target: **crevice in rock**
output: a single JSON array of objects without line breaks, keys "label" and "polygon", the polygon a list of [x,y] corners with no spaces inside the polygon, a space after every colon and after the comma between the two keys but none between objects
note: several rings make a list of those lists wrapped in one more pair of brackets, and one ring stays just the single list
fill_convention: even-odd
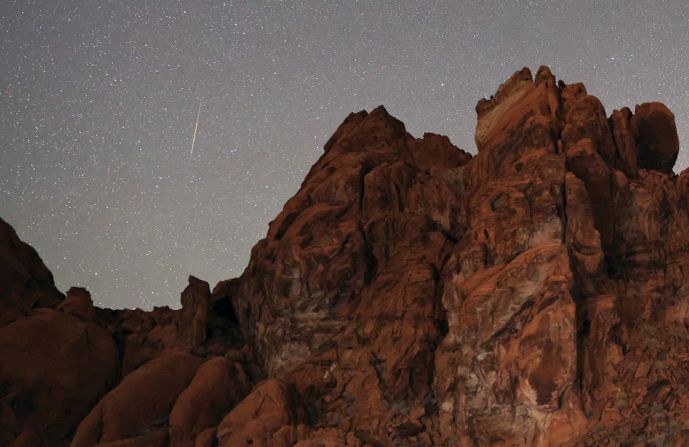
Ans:
[{"label": "crevice in rock", "polygon": [[215,315],[223,320],[228,324],[234,326],[238,326],[239,322],[230,298],[229,297],[225,297],[212,303],[212,309]]},{"label": "crevice in rock", "polygon": [[363,219],[364,215],[364,208],[366,196],[365,186],[365,182],[366,176],[376,167],[371,167],[364,165],[362,167],[362,171],[359,176],[359,212]]},{"label": "crevice in rock", "polygon": [[291,225],[296,219],[298,217],[302,210],[300,209],[296,211],[289,214],[282,222],[275,235],[275,240],[281,240],[284,235],[287,231]]},{"label": "crevice in rock", "polygon": [[363,225],[359,222],[358,227],[361,234],[362,238],[364,242],[364,252],[363,254],[366,267],[364,274],[364,281],[366,285],[370,284],[374,277],[378,269],[378,261],[374,253],[372,245],[369,240]]},{"label": "crevice in rock", "polygon": [[[561,207],[558,211],[559,215],[562,225],[562,235],[561,240],[563,244],[567,247],[568,242],[567,231],[568,226],[567,205],[567,193],[566,176],[567,170],[566,165],[566,161],[565,159],[564,173],[564,177],[562,178],[561,189]],[[570,255],[570,260],[572,259]]]},{"label": "crevice in rock", "polygon": [[570,240],[568,236],[568,231],[569,217],[567,211],[567,189],[566,176],[569,171],[568,168],[566,158],[563,153],[564,172],[564,176],[562,180],[562,201],[561,220],[563,228],[562,233],[562,242],[567,250],[570,268],[573,276],[573,284],[569,292],[575,306],[575,332],[576,364],[575,373],[576,375],[574,387],[578,390],[579,395],[583,397],[584,389],[584,372],[586,340],[590,330],[590,322],[588,318],[584,294],[579,289],[578,284],[580,284],[579,275],[576,265],[576,259],[572,252],[576,249],[573,247],[574,241]]},{"label": "crevice in rock", "polygon": [[586,341],[590,332],[590,321],[585,304],[585,296],[573,290],[571,294],[575,304],[576,334],[576,384],[580,394],[582,397],[585,391],[584,386],[584,374],[586,347]]}]

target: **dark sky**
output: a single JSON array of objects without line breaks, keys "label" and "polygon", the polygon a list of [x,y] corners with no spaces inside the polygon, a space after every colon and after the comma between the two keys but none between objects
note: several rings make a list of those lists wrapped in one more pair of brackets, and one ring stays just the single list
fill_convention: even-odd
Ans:
[{"label": "dark sky", "polygon": [[[682,143],[689,139],[689,9],[687,0],[655,1],[308,2],[38,1],[0,1],[0,215],[16,228],[21,238],[35,247],[64,291],[74,284],[89,287],[96,303],[113,307],[177,306],[189,272],[213,284],[241,273],[255,244],[322,152],[322,145],[348,113],[382,104],[418,137],[427,131],[448,135],[456,145],[473,152],[474,106],[479,98],[490,95],[505,78],[523,66],[549,65],[559,79],[585,82],[590,93],[600,97],[607,111],[651,100],[664,101],[675,113]],[[194,152],[190,154],[198,103],[203,101]],[[676,172],[689,164],[689,155],[681,152]]]}]

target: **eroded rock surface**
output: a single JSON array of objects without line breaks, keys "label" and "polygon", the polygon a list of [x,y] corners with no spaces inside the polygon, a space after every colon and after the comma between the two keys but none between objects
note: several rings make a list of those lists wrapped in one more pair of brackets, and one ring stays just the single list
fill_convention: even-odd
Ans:
[{"label": "eroded rock surface", "polygon": [[229,412],[223,419],[217,429],[217,438],[219,447],[251,446],[262,447],[285,447],[293,445],[298,439],[297,427],[299,423],[305,421],[305,410],[293,386],[283,381],[276,379],[270,379],[257,385],[252,392]]},{"label": "eroded rock surface", "polygon": [[63,300],[37,253],[20,241],[10,226],[0,221],[0,355],[0,377],[1,445],[215,446],[472,446],[689,445],[689,170],[677,175],[672,171],[679,149],[674,115],[661,103],[646,103],[607,114],[599,100],[579,84],[558,83],[545,66],[534,75],[526,68],[515,73],[489,98],[477,103],[476,153],[473,157],[437,134],[413,138],[383,107],[351,114],[333,134],[299,190],[270,225],[267,236],[255,246],[244,275],[213,287],[192,276],[182,296],[182,309],[112,310],[94,308],[88,290],[72,288]]}]

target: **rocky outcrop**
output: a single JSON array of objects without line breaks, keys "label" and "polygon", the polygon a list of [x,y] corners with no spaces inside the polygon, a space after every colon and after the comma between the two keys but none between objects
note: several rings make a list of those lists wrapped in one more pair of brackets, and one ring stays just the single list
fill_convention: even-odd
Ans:
[{"label": "rocky outcrop", "polygon": [[296,424],[305,420],[305,412],[293,387],[286,383],[277,379],[270,379],[257,385],[252,392],[225,416],[217,429],[218,447],[252,446],[261,447],[285,447],[293,445],[298,439]]},{"label": "rocky outcrop", "polygon": [[85,321],[94,321],[95,317],[95,313],[93,304],[90,293],[85,288],[73,287],[68,291],[64,300],[55,309],[67,314],[72,315]]},{"label": "rocky outcrop", "polygon": [[120,372],[117,347],[108,331],[94,323],[94,310],[89,293],[85,289],[71,288],[66,297],[55,288],[52,275],[33,248],[20,240],[14,230],[0,218],[0,445],[27,446],[46,446],[65,445],[79,422],[105,393],[117,382]]},{"label": "rocky outcrop", "polygon": [[[267,236],[255,246],[244,275],[213,287],[192,276],[181,297],[182,309],[110,310],[94,308],[87,290],[72,288],[63,300],[38,256],[5,224],[0,227],[0,310],[0,358],[11,360],[0,367],[1,443],[19,445],[198,446],[419,446],[683,445],[689,443],[689,234],[689,170],[677,175],[671,172],[680,149],[673,115],[662,103],[648,103],[615,111],[608,117],[600,101],[579,84],[565,85],[543,66],[535,74],[521,69],[500,86],[495,95],[477,103],[476,155],[472,157],[439,134],[413,138],[384,108],[350,114],[334,133],[299,190],[270,225]],[[73,348],[48,353],[69,340]]]},{"label": "rocky outcrop", "polygon": [[34,249],[20,240],[13,228],[0,218],[0,327],[26,314],[32,309],[44,307],[53,307],[63,299],[63,295],[55,288],[52,274],[44,264]]},{"label": "rocky outcrop", "polygon": [[378,431],[389,423],[396,426],[407,421],[409,408],[421,409],[432,394],[433,351],[446,327],[440,296],[440,271],[463,225],[461,211],[465,188],[461,168],[471,157],[450,144],[446,138],[428,134],[421,139],[412,138],[402,124],[381,107],[369,113],[351,114],[326,146],[326,151],[307,176],[301,190],[286,205],[282,213],[271,223],[267,238],[256,246],[234,301],[240,322],[262,357],[268,373],[294,384],[307,403],[319,409],[321,417],[315,426],[336,426],[348,431],[354,427],[364,436],[378,437]]},{"label": "rocky outcrop", "polygon": [[172,352],[164,354],[145,364],[125,377],[119,385],[109,393],[97,404],[80,424],[71,443],[71,447],[84,447],[139,436],[164,422],[167,418],[178,396],[188,385],[201,361],[200,359],[185,353]]},{"label": "rocky outcrop", "polygon": [[[417,141],[404,132],[404,126],[381,109],[351,115],[336,132],[299,191],[271,225],[266,239],[258,243],[233,299],[240,323],[261,354],[268,373],[294,384],[320,417],[312,424],[328,439],[344,440],[351,433],[362,443],[399,445],[556,445],[581,443],[593,430],[602,433],[617,423],[600,417],[611,412],[610,396],[624,376],[625,336],[639,324],[663,325],[683,318],[686,299],[679,266],[672,286],[653,271],[669,268],[667,252],[687,250],[682,239],[668,240],[686,220],[686,205],[675,193],[687,185],[671,173],[678,147],[673,116],[659,105],[646,104],[607,116],[600,102],[580,84],[558,84],[548,68],[541,68],[534,78],[525,68],[509,79],[492,98],[478,102],[477,154],[473,159],[433,135]],[[629,432],[609,442],[648,438],[648,434]],[[669,299],[675,307],[671,312],[663,302]]]},{"label": "rocky outcrop", "polygon": [[169,423],[170,429],[171,447],[193,447],[198,436],[208,429],[217,426],[221,419],[241,401],[249,392],[251,387],[248,378],[241,365],[224,357],[215,357],[200,366],[190,384],[178,397],[170,413]]},{"label": "rocky outcrop", "polygon": [[109,333],[95,324],[53,309],[36,309],[28,315],[0,328],[0,427],[0,445],[35,446],[51,446],[64,445],[78,423],[119,378],[119,361],[116,346]]},{"label": "rocky outcrop", "polygon": [[674,116],[670,110],[662,103],[654,102],[637,105],[633,116],[630,121],[631,132],[636,144],[639,163],[642,168],[659,170],[663,172],[671,172],[677,158],[679,149],[679,143]]},{"label": "rocky outcrop", "polygon": [[182,292],[181,300],[182,304],[182,312],[180,320],[180,328],[179,332],[183,341],[187,343],[194,348],[201,346],[206,341],[211,294],[208,283],[198,279],[191,275],[188,280],[190,285]]}]

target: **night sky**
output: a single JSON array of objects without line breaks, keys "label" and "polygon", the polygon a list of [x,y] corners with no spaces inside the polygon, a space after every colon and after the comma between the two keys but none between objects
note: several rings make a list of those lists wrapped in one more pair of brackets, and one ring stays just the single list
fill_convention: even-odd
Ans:
[{"label": "night sky", "polygon": [[[455,144],[474,153],[475,104],[479,98],[491,95],[510,74],[524,66],[549,65],[559,80],[585,82],[588,91],[601,99],[607,111],[652,100],[664,101],[676,115],[681,143],[689,138],[689,9],[687,1],[507,1],[455,2],[297,2],[47,1],[0,1],[0,216],[12,224],[22,239],[36,248],[63,291],[75,284],[89,288],[96,303],[113,307],[177,306],[189,273],[211,282],[240,275],[251,250],[321,153],[323,144],[349,112],[383,105],[417,137],[428,131],[448,135]],[[194,151],[190,153],[199,101],[202,105]],[[689,165],[689,154],[682,151],[675,172]]]}]

